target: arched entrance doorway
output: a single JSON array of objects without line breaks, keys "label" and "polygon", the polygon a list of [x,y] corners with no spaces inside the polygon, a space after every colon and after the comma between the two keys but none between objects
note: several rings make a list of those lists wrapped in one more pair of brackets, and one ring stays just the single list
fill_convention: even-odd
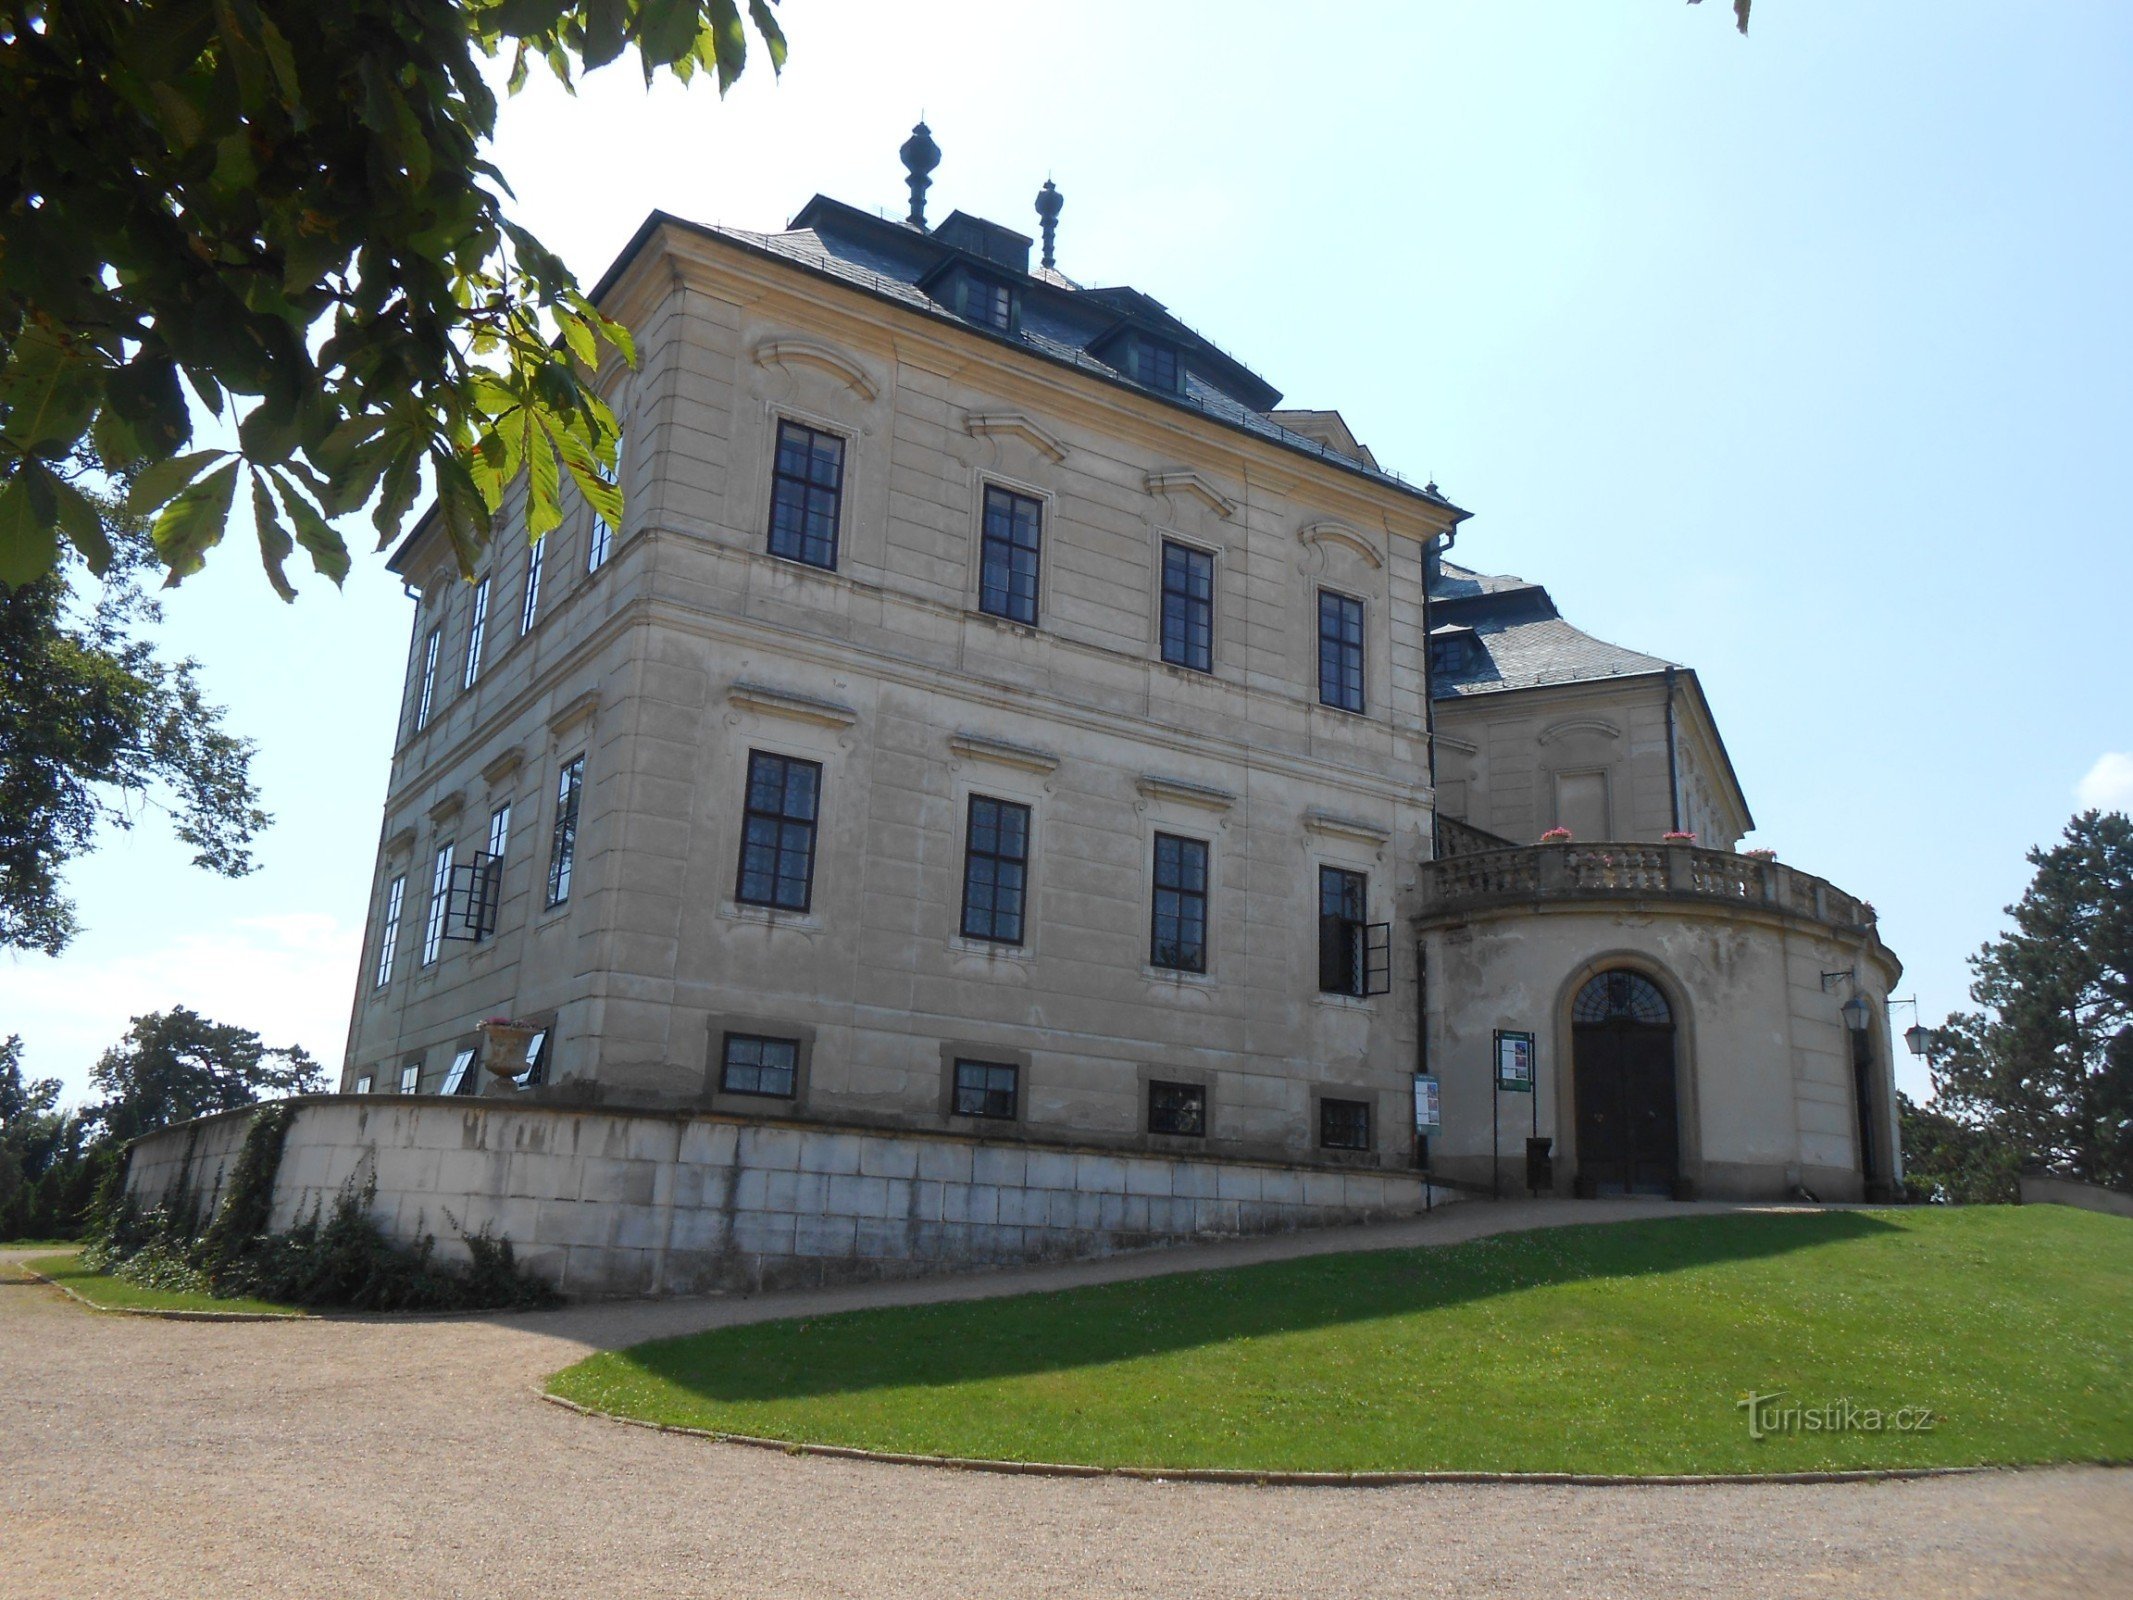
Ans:
[{"label": "arched entrance doorway", "polygon": [[1680,1171],[1673,1015],[1665,996],[1648,978],[1629,970],[1599,972],[1579,989],[1572,1006],[1574,1091],[1579,1192],[1586,1195],[1671,1194]]}]

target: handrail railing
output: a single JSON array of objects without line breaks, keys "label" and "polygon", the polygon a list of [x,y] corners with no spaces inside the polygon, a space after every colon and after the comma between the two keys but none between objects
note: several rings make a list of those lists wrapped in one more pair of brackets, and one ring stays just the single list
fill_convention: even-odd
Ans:
[{"label": "handrail railing", "polygon": [[1873,907],[1820,878],[1775,861],[1685,845],[1624,842],[1542,844],[1458,854],[1422,864],[1420,883],[1425,914],[1491,905],[1586,899],[1665,899],[1722,902],[1774,910],[1837,926],[1868,929],[1877,922]]}]

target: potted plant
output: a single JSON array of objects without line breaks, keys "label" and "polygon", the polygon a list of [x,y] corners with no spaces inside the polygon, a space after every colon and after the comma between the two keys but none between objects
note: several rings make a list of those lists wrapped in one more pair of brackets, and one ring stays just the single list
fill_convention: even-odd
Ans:
[{"label": "potted plant", "polygon": [[1558,826],[1551,828],[1542,834],[1540,840],[1541,844],[1565,844],[1571,842],[1573,837],[1572,832],[1566,828]]},{"label": "potted plant", "polygon": [[1693,831],[1677,830],[1668,830],[1663,835],[1663,842],[1672,845],[1688,845],[1693,846],[1697,840],[1697,835]]},{"label": "potted plant", "polygon": [[526,1058],[527,1049],[539,1030],[536,1025],[501,1016],[484,1019],[479,1027],[482,1043],[481,1065],[494,1077],[515,1078],[526,1072],[528,1065]]},{"label": "potted plant", "polygon": [[1766,848],[1756,848],[1742,852],[1747,858],[1767,863],[1776,861],[1777,853],[1774,849]]}]

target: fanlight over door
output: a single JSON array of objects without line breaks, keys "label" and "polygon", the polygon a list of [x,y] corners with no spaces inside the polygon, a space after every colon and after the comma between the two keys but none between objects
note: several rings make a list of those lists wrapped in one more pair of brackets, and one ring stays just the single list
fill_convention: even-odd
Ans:
[{"label": "fanlight over door", "polygon": [[1634,972],[1617,970],[1598,974],[1582,987],[1573,1003],[1573,1052],[1579,1189],[1590,1194],[1671,1194],[1679,1171],[1674,1023],[1666,998],[1650,980]]}]

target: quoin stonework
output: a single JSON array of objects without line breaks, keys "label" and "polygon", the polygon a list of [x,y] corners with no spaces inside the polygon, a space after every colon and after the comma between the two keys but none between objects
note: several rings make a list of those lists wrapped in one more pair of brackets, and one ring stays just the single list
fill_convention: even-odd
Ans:
[{"label": "quoin stonework", "polygon": [[[642,363],[600,375],[624,429],[619,526],[580,503],[535,546],[515,505],[471,583],[427,521],[392,556],[417,604],[341,1093],[304,1104],[290,1128],[278,1203],[285,1216],[352,1180],[376,1179],[378,1212],[401,1234],[492,1224],[569,1291],[652,1291],[953,1267],[1375,1216],[1527,1182],[1526,1141],[1538,1130],[1562,1194],[1865,1197],[1896,1175],[1886,996],[1899,971],[1865,903],[1808,873],[1734,849],[1752,819],[1695,672],[1572,627],[1538,583],[1488,574],[1465,509],[1383,467],[1334,411],[1282,409],[1279,391],[1142,291],[1080,284],[1058,268],[1062,197],[1046,184],[1031,236],[961,211],[929,222],[922,197],[939,153],[922,128],[903,149],[914,199],[901,221],[818,196],[770,234],[650,216],[595,290],[601,308],[634,328]],[[234,1136],[210,1123],[137,1151],[135,1187],[166,1183],[189,1137],[198,1163]],[[1498,1086],[1514,1053],[1529,1085]]]}]

